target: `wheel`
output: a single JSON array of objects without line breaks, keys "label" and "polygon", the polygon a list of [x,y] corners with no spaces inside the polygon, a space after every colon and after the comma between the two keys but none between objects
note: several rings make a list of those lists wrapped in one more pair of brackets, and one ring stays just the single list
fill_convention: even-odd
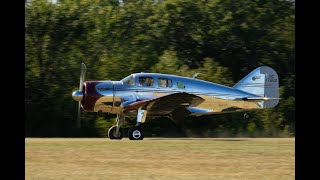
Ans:
[{"label": "wheel", "polygon": [[246,119],[250,118],[249,117],[249,116],[246,112],[244,115],[245,120]]},{"label": "wheel", "polygon": [[108,137],[111,139],[122,139],[123,137],[123,132],[121,127],[119,127],[119,132],[120,133],[116,134],[116,130],[117,126],[113,126],[109,129],[108,133]]},{"label": "wheel", "polygon": [[142,140],[144,137],[144,135],[140,129],[140,128],[139,126],[135,126],[131,128],[130,129],[128,132],[128,136],[130,140]]}]

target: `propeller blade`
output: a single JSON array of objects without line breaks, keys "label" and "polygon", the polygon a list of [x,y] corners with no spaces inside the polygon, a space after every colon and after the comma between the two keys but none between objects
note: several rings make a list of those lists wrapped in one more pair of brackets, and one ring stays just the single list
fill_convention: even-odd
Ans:
[{"label": "propeller blade", "polygon": [[78,104],[78,108],[77,121],[77,128],[81,128],[81,103],[79,100]]},{"label": "propeller blade", "polygon": [[[81,66],[80,82],[79,89],[79,91],[82,92],[83,95],[83,83],[85,80],[85,74],[87,69],[85,64],[82,61]],[[78,102],[78,107],[77,122],[77,127],[80,128],[81,128],[81,101]]]},{"label": "propeller blade", "polygon": [[85,74],[87,69],[85,64],[83,62],[81,65],[81,70],[80,81],[79,90],[82,91],[83,91],[83,83],[85,79]]}]

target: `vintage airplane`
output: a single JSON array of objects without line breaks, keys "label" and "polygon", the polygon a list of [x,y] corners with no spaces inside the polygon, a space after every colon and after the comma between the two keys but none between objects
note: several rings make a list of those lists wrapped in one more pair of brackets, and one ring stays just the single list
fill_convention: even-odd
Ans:
[{"label": "vintage airplane", "polygon": [[145,137],[139,125],[145,122],[147,116],[165,116],[169,117],[175,122],[181,121],[188,116],[197,116],[213,114],[236,112],[275,107],[278,103],[280,98],[278,92],[279,82],[277,73],[271,68],[266,66],[258,67],[232,87],[222,85],[202,80],[197,79],[195,75],[191,78],[165,74],[153,73],[135,73],[130,75],[119,81],[84,81],[85,77],[86,66],[82,62],[81,67],[80,83],[79,90],[72,93],[73,100],[79,101],[78,120],[80,117],[80,106],[84,111],[91,112],[106,113],[117,114],[117,124],[109,129],[108,134],[110,139],[123,139],[123,131],[120,126],[126,117],[136,117],[136,125],[129,130],[128,134],[129,140],[141,140]]}]

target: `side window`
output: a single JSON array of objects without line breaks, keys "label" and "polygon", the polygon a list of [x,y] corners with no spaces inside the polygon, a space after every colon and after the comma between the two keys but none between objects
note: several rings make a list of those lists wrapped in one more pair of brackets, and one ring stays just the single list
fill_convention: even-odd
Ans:
[{"label": "side window", "polygon": [[134,84],[134,77],[132,76],[130,76],[128,77],[121,81],[123,81],[123,84],[128,85],[129,85],[133,86]]},{"label": "side window", "polygon": [[154,86],[154,82],[153,78],[149,77],[139,77],[139,86],[151,87]]},{"label": "side window", "polygon": [[177,82],[177,87],[181,89],[184,89],[185,87],[185,85],[183,83],[179,82]]},{"label": "side window", "polygon": [[158,81],[158,86],[161,87],[166,87],[164,88],[168,87],[168,88],[172,87],[172,81],[169,79],[163,78],[159,78]]}]

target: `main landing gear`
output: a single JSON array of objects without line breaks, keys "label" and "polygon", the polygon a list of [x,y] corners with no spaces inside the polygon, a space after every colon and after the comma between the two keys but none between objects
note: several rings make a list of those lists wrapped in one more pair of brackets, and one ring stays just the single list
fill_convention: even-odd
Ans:
[{"label": "main landing gear", "polygon": [[137,123],[134,127],[130,128],[130,130],[128,132],[128,138],[131,140],[142,140],[144,137],[144,135],[139,125],[141,124],[139,123]]},{"label": "main landing gear", "polygon": [[[144,136],[144,134],[141,130],[140,124],[145,122],[147,112],[148,111],[139,109],[138,112],[137,118],[137,122],[135,126],[131,128],[130,129],[128,132],[128,138],[131,140],[143,140]],[[123,138],[123,133],[124,135],[122,128],[120,127],[121,121],[122,123],[125,119],[124,115],[119,115],[118,113],[117,118],[117,125],[111,127],[108,132],[108,135],[110,139],[119,139],[119,140]]]}]

